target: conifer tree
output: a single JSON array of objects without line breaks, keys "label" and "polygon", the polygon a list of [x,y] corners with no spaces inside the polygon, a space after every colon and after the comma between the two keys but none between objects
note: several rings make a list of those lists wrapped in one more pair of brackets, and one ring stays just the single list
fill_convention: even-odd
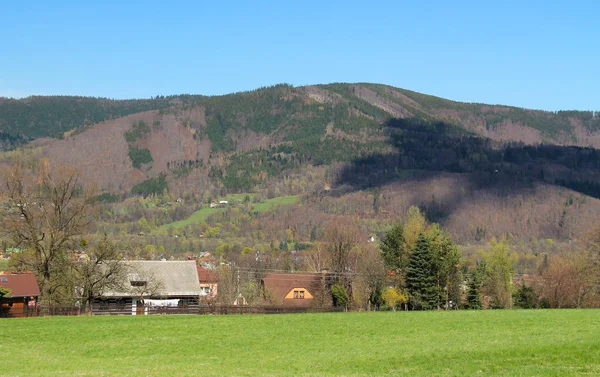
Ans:
[{"label": "conifer tree", "polygon": [[477,310],[482,309],[482,273],[479,265],[473,272],[470,279],[468,284],[468,288],[466,300],[466,307],[469,309],[473,309]]},{"label": "conifer tree", "polygon": [[434,268],[434,257],[430,247],[430,241],[424,234],[420,234],[416,242],[416,244],[409,261],[406,274],[406,287],[410,297],[410,301],[414,308],[427,310],[436,308],[439,304],[439,298],[435,273]]},{"label": "conifer tree", "polygon": [[408,264],[409,254],[406,249],[404,237],[404,229],[401,223],[391,229],[386,235],[382,241],[381,248],[382,256],[384,260],[386,267],[391,269],[398,273],[404,273]]},{"label": "conifer tree", "polygon": [[525,282],[522,279],[520,288],[514,293],[514,306],[518,308],[527,309],[531,309],[536,307],[536,300],[535,293],[533,288],[527,286]]}]

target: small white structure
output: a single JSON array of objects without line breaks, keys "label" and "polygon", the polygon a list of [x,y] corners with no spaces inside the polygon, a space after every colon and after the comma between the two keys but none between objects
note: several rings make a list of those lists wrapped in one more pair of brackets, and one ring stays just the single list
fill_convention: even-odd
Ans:
[{"label": "small white structure", "polygon": [[233,306],[244,306],[248,305],[248,303],[244,296],[240,293],[239,293],[233,303]]}]

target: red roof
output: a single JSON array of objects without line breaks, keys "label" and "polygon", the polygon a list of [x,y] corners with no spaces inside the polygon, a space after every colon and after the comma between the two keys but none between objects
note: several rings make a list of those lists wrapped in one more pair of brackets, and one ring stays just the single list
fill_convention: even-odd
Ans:
[{"label": "red roof", "polygon": [[209,271],[204,268],[200,266],[197,266],[198,275],[199,279],[199,282],[206,282],[208,283],[217,282],[217,278],[215,274],[213,272]]},{"label": "red roof", "polygon": [[16,297],[39,296],[40,292],[35,276],[32,274],[0,274],[0,285],[1,287],[10,289],[10,297]]},{"label": "red roof", "polygon": [[263,283],[266,290],[273,295],[276,300],[283,300],[283,305],[305,306],[310,305],[310,300],[285,300],[285,296],[294,288],[304,288],[314,295],[319,288],[323,275],[319,273],[308,273],[268,273],[263,279]]}]

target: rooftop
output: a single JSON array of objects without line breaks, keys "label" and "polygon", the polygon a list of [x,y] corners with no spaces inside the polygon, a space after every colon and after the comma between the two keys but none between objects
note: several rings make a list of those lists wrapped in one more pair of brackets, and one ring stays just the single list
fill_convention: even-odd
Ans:
[{"label": "rooftop", "polygon": [[[120,292],[113,290],[103,292],[103,296],[110,297],[130,297],[135,296],[136,287],[139,292],[145,287],[155,287],[147,290],[152,292],[144,292],[152,297],[185,296],[198,296],[202,294],[199,283],[198,274],[195,261],[123,261],[129,266],[130,270],[126,277],[127,281],[123,282],[124,287],[133,287],[125,292]],[[136,282],[135,286],[132,282]]]},{"label": "rooftop", "polygon": [[0,274],[0,285],[1,287],[10,289],[11,293],[10,294],[11,297],[17,297],[40,296],[40,291],[35,276],[32,274]]}]

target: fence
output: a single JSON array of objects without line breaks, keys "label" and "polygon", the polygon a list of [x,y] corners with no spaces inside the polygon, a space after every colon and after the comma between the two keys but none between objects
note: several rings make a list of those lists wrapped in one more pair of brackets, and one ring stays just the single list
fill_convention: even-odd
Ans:
[{"label": "fence", "polygon": [[0,318],[14,318],[31,317],[35,317],[39,316],[39,311],[35,308],[30,308],[26,306],[21,306],[19,307],[0,307]]},{"label": "fence", "polygon": [[[169,315],[173,314],[178,315],[217,315],[240,314],[284,314],[318,312],[343,312],[344,308],[332,307],[323,308],[301,307],[256,306],[199,306],[196,305],[187,307],[148,307],[143,314],[148,315]],[[33,309],[29,310],[26,308],[13,309],[9,311],[0,312],[0,317],[18,318],[25,317],[52,316],[68,316],[87,315],[87,313],[82,313],[78,307],[66,306],[42,306],[37,309]],[[121,308],[109,308],[111,309],[94,310],[92,315],[132,315],[131,310],[125,310]]]},{"label": "fence", "polygon": [[313,307],[290,307],[268,306],[201,306],[198,310],[198,314],[274,314],[288,314],[297,313],[320,312],[341,312],[345,309],[336,307],[319,308]]}]

